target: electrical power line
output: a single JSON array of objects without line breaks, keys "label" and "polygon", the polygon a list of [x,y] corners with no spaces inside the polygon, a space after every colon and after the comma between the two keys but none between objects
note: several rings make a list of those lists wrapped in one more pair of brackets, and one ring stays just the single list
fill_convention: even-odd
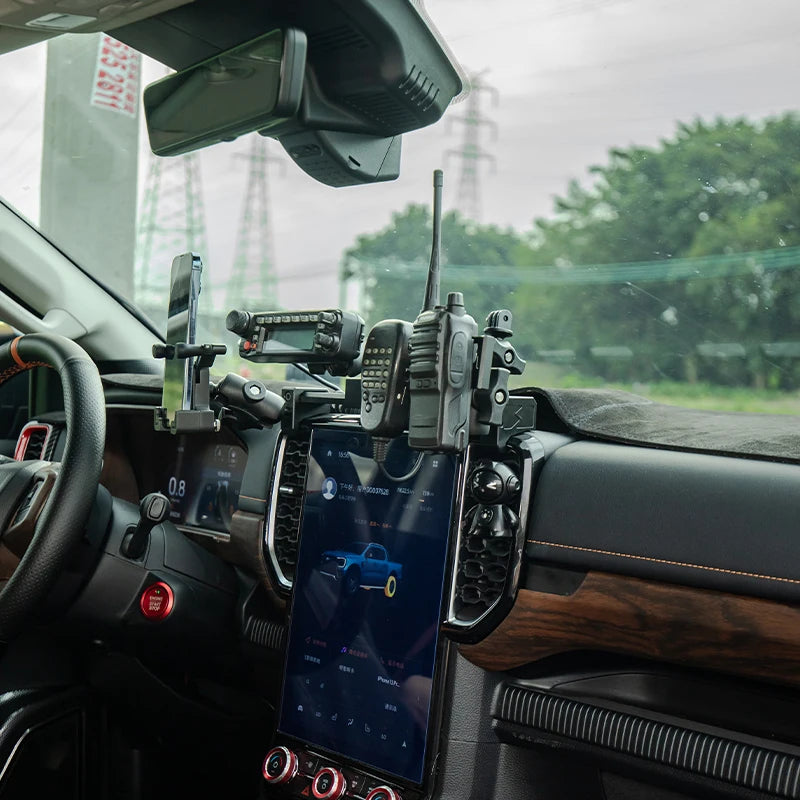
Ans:
[{"label": "electrical power line", "polygon": [[[652,261],[563,267],[547,266],[448,265],[448,274],[457,274],[460,280],[489,285],[506,285],[515,287],[523,285],[538,285],[658,283],[753,275],[769,272],[800,270],[800,247],[787,247],[771,250]],[[416,279],[427,272],[426,264],[413,262],[401,263],[391,260],[393,279],[412,276]],[[372,266],[380,267],[380,262],[371,261]]]},{"label": "electrical power line", "polygon": [[448,123],[457,122],[463,126],[463,140],[460,148],[446,151],[445,160],[450,156],[455,156],[460,160],[461,166],[458,182],[456,206],[465,218],[479,223],[481,217],[480,162],[487,162],[494,167],[495,158],[483,149],[481,142],[482,131],[487,129],[496,137],[496,125],[482,113],[481,104],[484,97],[488,96],[494,106],[498,102],[498,90],[484,82],[485,70],[470,76],[470,90],[466,100],[466,108],[463,115],[448,117]]},{"label": "electrical power line", "polygon": [[237,155],[248,163],[247,184],[240,220],[234,256],[233,270],[226,290],[226,308],[245,307],[251,309],[278,308],[278,300],[276,291],[275,266],[272,242],[268,186],[270,161],[280,161],[271,157],[268,152],[266,138],[254,133],[250,138],[251,146],[249,153]]},{"label": "electrical power line", "polygon": [[[207,240],[204,208],[198,158],[192,153],[173,158],[152,157],[145,185],[137,233],[135,284],[135,299],[138,306],[149,312],[157,311],[159,316],[169,291],[170,266],[175,255],[191,251],[200,254],[207,268]],[[204,287],[210,296],[207,275],[204,271]]]}]

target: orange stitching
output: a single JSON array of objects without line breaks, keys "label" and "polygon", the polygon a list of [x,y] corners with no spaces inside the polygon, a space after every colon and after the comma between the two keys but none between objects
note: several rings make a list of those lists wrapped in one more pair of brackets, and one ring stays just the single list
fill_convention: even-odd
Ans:
[{"label": "orange stitching", "polygon": [[760,579],[784,582],[795,584],[800,584],[800,580],[750,572],[731,570],[723,568],[694,564],[690,563],[610,551],[563,544],[539,540],[527,539],[529,543],[560,548],[640,560],[644,561],[704,570]]},{"label": "orange stitching", "polygon": [[252,497],[250,496],[240,494],[240,498],[248,499],[264,503],[267,501],[263,498]]},{"label": "orange stitching", "polygon": [[22,367],[15,365],[8,368],[2,372],[0,372],[0,384],[20,373],[24,371],[35,367],[44,366],[49,367],[50,365],[43,362],[36,361],[38,362],[32,362],[26,363],[24,367]]}]

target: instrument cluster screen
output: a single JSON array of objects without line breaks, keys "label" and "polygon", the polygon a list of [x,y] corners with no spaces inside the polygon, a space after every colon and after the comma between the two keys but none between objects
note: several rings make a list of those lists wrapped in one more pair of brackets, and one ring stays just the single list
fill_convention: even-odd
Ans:
[{"label": "instrument cluster screen", "polygon": [[173,438],[175,446],[161,473],[158,489],[170,499],[169,519],[175,524],[228,533],[232,515],[237,509],[247,453],[242,446],[205,440],[184,435]]},{"label": "instrument cluster screen", "polygon": [[317,427],[312,433],[279,728],[284,733],[415,783],[422,783],[425,759],[448,542],[454,498],[456,465],[454,456],[420,454],[409,449],[404,438],[391,443],[383,472],[373,459],[371,440],[367,433]]}]

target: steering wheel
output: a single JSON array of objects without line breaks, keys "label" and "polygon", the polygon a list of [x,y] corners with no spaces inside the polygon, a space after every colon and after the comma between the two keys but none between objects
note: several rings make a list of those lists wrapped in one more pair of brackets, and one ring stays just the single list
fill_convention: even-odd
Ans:
[{"label": "steering wheel", "polygon": [[66,423],[66,443],[60,464],[38,461],[18,461],[5,457],[0,464],[0,629],[0,640],[7,640],[19,631],[54,584],[76,544],[80,541],[97,493],[105,442],[105,401],[101,381],[95,364],[81,347],[64,337],[48,334],[33,334],[18,337],[0,347],[0,383],[28,369],[39,366],[51,367],[58,372],[62,385]]}]

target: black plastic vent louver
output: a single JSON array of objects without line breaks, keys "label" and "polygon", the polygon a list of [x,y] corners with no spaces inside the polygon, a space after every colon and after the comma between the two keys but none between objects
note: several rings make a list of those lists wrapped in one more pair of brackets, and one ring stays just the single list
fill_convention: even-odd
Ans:
[{"label": "black plastic vent louver", "polygon": [[[493,716],[498,720],[499,732],[514,735],[514,729],[504,729],[504,722],[529,730],[538,730],[695,773],[739,786],[788,798],[800,798],[800,758],[790,754],[685,727],[669,724],[620,711],[608,709],[522,687],[505,685],[498,694]],[[529,739],[531,733],[520,734]]]},{"label": "black plastic vent louver", "polygon": [[37,427],[32,430],[29,436],[27,446],[25,452],[25,460],[39,459],[43,458],[44,454],[45,444],[48,436],[48,432],[46,428]]},{"label": "black plastic vent louver", "polygon": [[438,88],[429,77],[416,67],[412,67],[408,75],[400,82],[399,87],[409,100],[421,110],[426,111],[434,103],[439,92]]},{"label": "black plastic vent louver", "polygon": [[299,530],[308,455],[309,437],[305,436],[293,436],[286,439],[280,466],[277,501],[274,516],[272,543],[278,568],[287,581],[292,582],[295,576]]},{"label": "black plastic vent louver", "polygon": [[59,439],[63,429],[57,425],[54,425],[47,440],[42,457],[45,460],[52,460]]},{"label": "black plastic vent louver", "polygon": [[[454,610],[458,619],[467,622],[474,622],[494,605],[502,594],[508,575],[511,554],[515,540],[508,538],[493,538],[487,534],[480,533],[464,536],[459,557],[456,581],[456,601]],[[467,514],[462,524],[466,535],[471,525],[471,514]]]},{"label": "black plastic vent louver", "polygon": [[350,48],[365,49],[370,46],[369,41],[355,28],[345,25],[311,33],[308,37],[308,45],[309,51],[315,54],[324,53],[336,53],[341,50]]},{"label": "black plastic vent louver", "polygon": [[256,645],[273,650],[282,651],[285,646],[287,630],[285,626],[275,622],[250,615],[245,624],[244,635],[247,640]]},{"label": "black plastic vent louver", "polygon": [[[519,465],[512,462],[496,462],[489,459],[476,459],[470,466],[465,489],[462,521],[460,525],[459,548],[451,610],[453,619],[462,625],[471,625],[487,615],[508,593],[509,579],[515,567],[514,557],[518,548],[520,501]],[[491,498],[492,491],[499,492],[498,497]],[[509,490],[510,482],[514,482],[515,490]]]},{"label": "black plastic vent louver", "polygon": [[344,98],[345,102],[363,115],[388,128],[411,129],[419,123],[416,116],[386,92],[367,93],[350,95]]}]

